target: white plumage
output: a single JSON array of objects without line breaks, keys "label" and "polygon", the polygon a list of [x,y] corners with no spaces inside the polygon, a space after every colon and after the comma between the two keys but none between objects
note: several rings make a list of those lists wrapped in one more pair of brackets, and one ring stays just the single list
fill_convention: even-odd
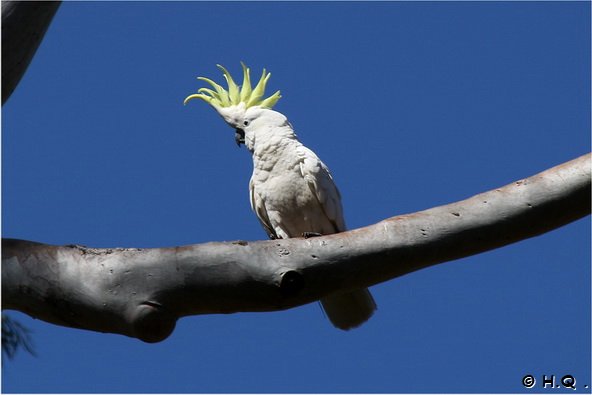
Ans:
[{"label": "white plumage", "polygon": [[[297,138],[291,126],[284,115],[272,110],[255,107],[251,107],[245,111],[242,122],[237,122],[240,136],[244,133],[244,143],[252,154],[253,162],[253,173],[249,184],[251,205],[259,220],[270,237],[277,238],[301,237],[306,232],[319,233],[325,235],[340,232],[346,230],[343,214],[340,194],[327,167],[314,152],[303,145]],[[367,288],[322,299],[321,303],[328,317],[336,327],[347,330],[360,325],[372,316],[377,306]]]},{"label": "white plumage", "polygon": [[[220,66],[229,84],[229,92],[224,91],[220,86],[205,78],[217,91],[201,88],[209,95],[199,94],[189,96],[186,101],[195,97],[208,101],[231,127],[235,128],[237,143],[244,143],[252,154],[253,162],[253,172],[249,185],[251,206],[270,238],[300,237],[307,233],[332,234],[346,230],[342,209],[340,194],[327,167],[314,152],[306,147],[299,141],[286,117],[282,114],[264,106],[273,105],[280,97],[278,92],[261,103],[246,105],[252,95],[247,68],[243,65],[247,86],[240,91],[226,70]],[[322,298],[321,304],[331,322],[338,328],[347,330],[358,326],[370,318],[376,309],[376,305],[370,293],[366,288]],[[264,71],[261,80],[253,92],[261,97],[268,77]]]}]

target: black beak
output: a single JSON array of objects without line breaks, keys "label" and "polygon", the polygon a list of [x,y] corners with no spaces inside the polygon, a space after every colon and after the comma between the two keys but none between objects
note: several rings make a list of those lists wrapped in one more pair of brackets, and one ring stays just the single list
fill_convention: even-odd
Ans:
[{"label": "black beak", "polygon": [[237,128],[235,131],[235,140],[237,144],[240,147],[242,143],[243,145],[245,142],[245,134],[244,130]]}]

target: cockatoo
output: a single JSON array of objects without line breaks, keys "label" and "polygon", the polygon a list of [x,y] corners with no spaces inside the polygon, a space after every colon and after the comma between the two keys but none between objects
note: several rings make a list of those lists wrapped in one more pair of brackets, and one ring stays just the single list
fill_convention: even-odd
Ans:
[{"label": "cockatoo", "polygon": [[[342,210],[341,197],[328,168],[315,153],[300,142],[286,116],[271,109],[281,97],[279,90],[267,98],[263,98],[267,82],[272,75],[265,70],[255,88],[251,86],[249,69],[242,62],[243,82],[241,88],[236,84],[228,71],[222,66],[218,65],[228,85],[228,90],[208,78],[198,77],[214,89],[200,88],[196,94],[191,94],[184,100],[184,104],[193,99],[201,99],[210,104],[235,132],[235,138],[238,145],[244,144],[252,154],[253,170],[249,185],[251,207],[270,238],[280,239],[310,235],[325,235],[345,231],[346,227]],[[335,327],[346,330],[359,326],[371,317],[376,309],[376,305],[368,288],[342,293],[337,293],[321,299],[321,304],[327,316]]]}]

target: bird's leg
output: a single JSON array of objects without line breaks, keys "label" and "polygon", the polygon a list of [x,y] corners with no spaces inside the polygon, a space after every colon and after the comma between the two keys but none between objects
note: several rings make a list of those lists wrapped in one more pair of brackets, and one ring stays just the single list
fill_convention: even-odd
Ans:
[{"label": "bird's leg", "polygon": [[320,233],[316,232],[303,232],[302,235],[305,239],[313,237],[317,237],[324,236]]}]

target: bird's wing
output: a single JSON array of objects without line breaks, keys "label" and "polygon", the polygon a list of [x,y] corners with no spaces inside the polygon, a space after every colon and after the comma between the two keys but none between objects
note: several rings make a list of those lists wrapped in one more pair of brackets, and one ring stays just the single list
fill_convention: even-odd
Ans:
[{"label": "bird's wing", "polygon": [[271,225],[268,216],[263,200],[260,195],[256,191],[254,185],[254,180],[251,178],[249,185],[250,193],[250,201],[251,207],[270,239],[277,239],[278,237]]},{"label": "bird's wing", "polygon": [[300,146],[297,151],[300,162],[300,170],[306,182],[321,206],[328,219],[332,222],[335,227],[336,232],[341,232],[346,230],[342,207],[340,194],[327,167],[318,157],[313,151],[304,146]]}]

